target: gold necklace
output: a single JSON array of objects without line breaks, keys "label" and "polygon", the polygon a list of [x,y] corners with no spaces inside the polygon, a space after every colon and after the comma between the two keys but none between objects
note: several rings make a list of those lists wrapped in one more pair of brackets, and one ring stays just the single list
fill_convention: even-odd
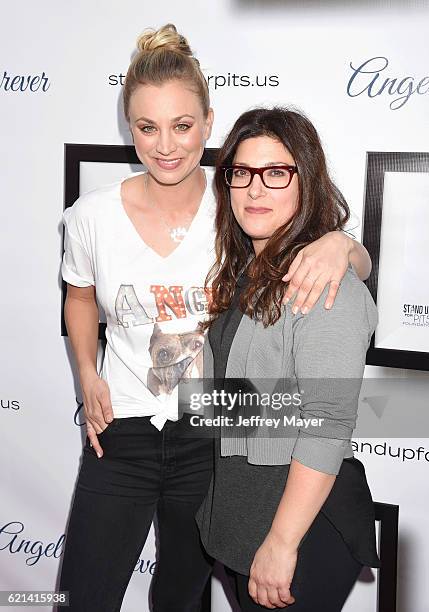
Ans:
[{"label": "gold necklace", "polygon": [[[187,234],[194,217],[190,219],[188,226],[184,225],[179,225],[175,227],[171,227],[167,222],[163,214],[159,208],[152,202],[149,196],[148,187],[148,179],[149,173],[145,173],[145,192],[148,197],[148,201],[149,205],[153,207],[157,212],[169,235],[172,241],[178,243],[182,242]],[[205,183],[203,194],[203,196],[207,187],[207,181],[205,172],[203,171]]]}]

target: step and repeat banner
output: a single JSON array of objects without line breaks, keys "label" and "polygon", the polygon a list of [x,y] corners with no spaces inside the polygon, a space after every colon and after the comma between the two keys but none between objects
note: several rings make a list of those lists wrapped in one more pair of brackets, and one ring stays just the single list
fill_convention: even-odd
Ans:
[{"label": "step and repeat banner", "polygon": [[[354,212],[356,237],[374,249],[383,318],[373,346],[373,365],[367,367],[365,377],[408,383],[407,389],[428,390],[429,296],[425,235],[429,234],[428,200],[429,102],[429,2],[381,1],[345,2],[234,0],[172,2],[67,0],[14,1],[2,3],[0,78],[2,173],[1,301],[0,474],[0,590],[52,590],[56,589],[66,527],[85,434],[82,421],[81,396],[69,342],[61,334],[62,300],[60,270],[65,171],[65,144],[124,145],[133,143],[122,113],[121,91],[137,37],[143,29],[173,22],[188,39],[207,77],[216,120],[208,146],[217,148],[239,114],[255,105],[292,104],[305,112],[319,129],[333,175]],[[398,584],[398,611],[425,612],[429,598],[427,507],[429,503],[429,438],[410,396],[402,397],[396,416],[412,414],[417,426],[367,429],[354,442],[355,454],[365,465],[374,500],[400,506]],[[148,592],[156,564],[155,538],[152,531],[134,571],[122,608],[125,612],[149,611]],[[124,176],[139,167],[82,161],[80,192]],[[376,611],[377,570],[364,570],[346,605],[346,612]],[[361,401],[372,410],[374,422],[387,414],[391,390],[382,395],[371,394]],[[226,595],[221,582],[214,577],[212,587],[212,611],[229,611],[234,604]],[[381,187],[372,189],[373,181],[382,164]]]}]

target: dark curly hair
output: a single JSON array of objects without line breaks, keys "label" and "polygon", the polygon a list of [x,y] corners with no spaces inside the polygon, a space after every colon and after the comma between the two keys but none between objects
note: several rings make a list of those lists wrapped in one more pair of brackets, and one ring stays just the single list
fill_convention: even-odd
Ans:
[{"label": "dark curly hair", "polygon": [[[231,302],[237,279],[245,267],[250,281],[241,296],[240,305],[243,312],[255,320],[261,320],[265,326],[275,323],[281,315],[281,304],[286,284],[281,280],[299,250],[330,231],[342,229],[349,218],[350,212],[344,197],[329,177],[325,157],[318,134],[312,123],[300,112],[279,107],[269,109],[259,108],[246,112],[239,117],[220,150],[217,158],[215,180],[217,195],[216,228],[216,260],[206,279],[207,286],[211,283],[210,319],[207,326],[222,312],[228,308]],[[232,164],[239,145],[243,140],[260,136],[268,136],[282,143],[294,158],[298,171],[299,196],[297,209],[292,220],[277,229],[267,242],[261,253],[255,258],[251,239],[242,229],[236,220],[231,207],[230,190],[225,181],[222,167]]]}]

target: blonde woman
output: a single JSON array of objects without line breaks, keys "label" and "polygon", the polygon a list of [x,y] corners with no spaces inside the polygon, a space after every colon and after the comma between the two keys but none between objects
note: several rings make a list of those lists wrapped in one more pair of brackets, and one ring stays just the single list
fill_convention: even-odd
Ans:
[{"label": "blonde woman", "polygon": [[[194,516],[208,488],[212,472],[213,453],[211,440],[188,437],[189,418],[177,419],[177,382],[183,377],[201,376],[203,336],[197,324],[206,317],[209,292],[204,290],[204,281],[214,257],[214,226],[215,200],[212,189],[212,173],[199,164],[212,127],[213,116],[206,82],[185,38],[170,23],[157,31],[143,34],[138,41],[138,50],[128,70],[124,91],[124,109],[138,157],[147,170],[84,195],[64,213],[65,245],[62,273],[67,285],[66,322],[80,377],[88,433],[69,522],[60,583],[61,589],[70,591],[70,610],[74,612],[111,612],[118,611],[155,514],[159,530],[159,557],[152,592],[154,612],[191,612],[197,609],[212,564],[202,549]],[[291,281],[289,291],[299,290],[296,307],[310,307],[329,282],[331,303],[350,260],[365,278],[371,265],[366,250],[340,232],[333,232],[300,252],[290,269]],[[107,316],[107,346],[101,375],[96,369],[98,302]]]}]

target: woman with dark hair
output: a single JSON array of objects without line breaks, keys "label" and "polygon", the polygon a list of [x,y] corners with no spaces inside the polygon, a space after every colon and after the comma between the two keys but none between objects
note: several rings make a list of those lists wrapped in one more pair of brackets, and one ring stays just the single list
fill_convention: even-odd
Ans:
[{"label": "woman with dark hair", "polygon": [[[366,351],[377,320],[377,312],[369,292],[350,266],[342,281],[333,308],[326,311],[320,301],[308,315],[294,314],[291,304],[282,305],[283,286],[282,277],[298,250],[330,231],[341,229],[350,215],[346,201],[328,176],[325,158],[317,132],[309,120],[296,111],[278,108],[250,110],[238,119],[220,151],[215,176],[218,197],[216,219],[216,262],[208,277],[212,285],[211,322],[204,354],[205,378],[212,374],[216,384],[235,394],[234,406],[222,406],[222,433],[216,443],[215,470],[209,492],[196,517],[206,550],[234,573],[242,612],[291,605],[296,612],[340,611],[363,566],[378,567],[372,499],[361,462],[354,458],[350,441],[355,422]],[[277,402],[245,405],[243,389]]]}]

